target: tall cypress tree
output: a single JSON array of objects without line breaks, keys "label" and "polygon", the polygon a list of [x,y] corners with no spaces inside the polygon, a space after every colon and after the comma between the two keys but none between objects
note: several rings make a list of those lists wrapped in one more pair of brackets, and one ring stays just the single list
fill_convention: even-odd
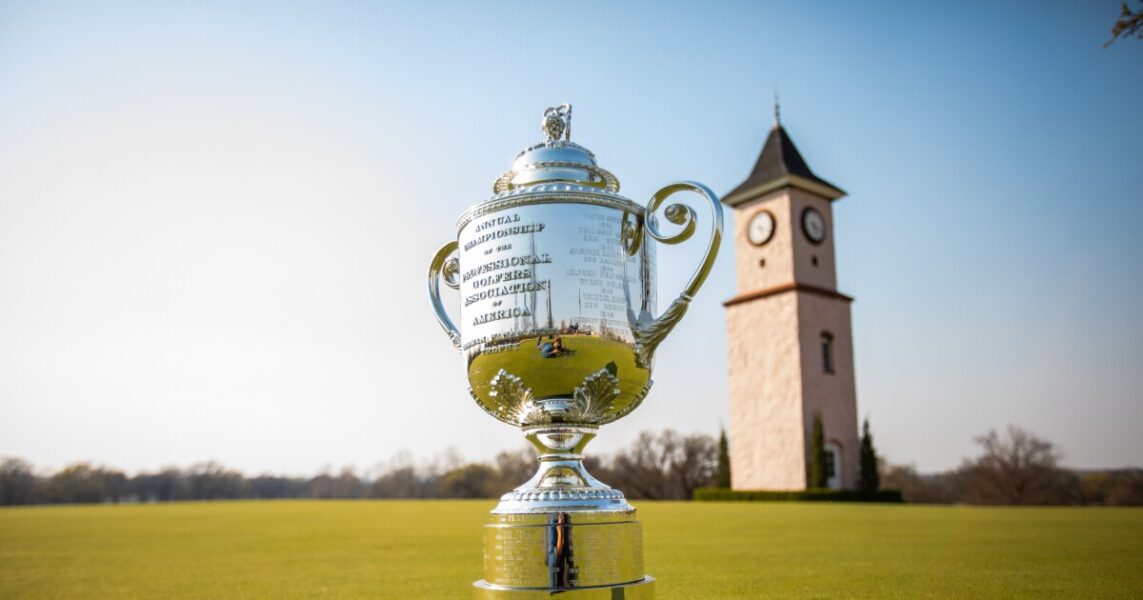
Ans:
[{"label": "tall cypress tree", "polygon": [[878,491],[880,484],[876,455],[870,430],[868,417],[864,421],[860,449],[860,469],[859,490],[867,492],[874,492]]},{"label": "tall cypress tree", "polygon": [[731,488],[731,479],[730,462],[728,448],[728,439],[724,428],[720,433],[718,452],[718,461],[716,477],[716,486],[720,488]]},{"label": "tall cypress tree", "polygon": [[821,418],[819,413],[815,413],[812,430],[810,454],[810,488],[827,488],[828,477],[826,470],[826,455],[824,430]]}]

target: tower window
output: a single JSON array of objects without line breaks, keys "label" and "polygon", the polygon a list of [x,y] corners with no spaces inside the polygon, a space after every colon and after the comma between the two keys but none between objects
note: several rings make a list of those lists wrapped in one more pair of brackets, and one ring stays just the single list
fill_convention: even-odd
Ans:
[{"label": "tower window", "polygon": [[821,352],[822,368],[825,373],[834,373],[833,342],[833,336],[828,332],[822,332],[821,337]]},{"label": "tower window", "polygon": [[842,449],[839,443],[831,439],[826,445],[825,459],[824,464],[827,480],[827,487],[831,489],[840,489],[842,485]]},{"label": "tower window", "polygon": [[814,267],[818,266],[819,262],[819,260],[817,256],[813,254],[811,262]]}]

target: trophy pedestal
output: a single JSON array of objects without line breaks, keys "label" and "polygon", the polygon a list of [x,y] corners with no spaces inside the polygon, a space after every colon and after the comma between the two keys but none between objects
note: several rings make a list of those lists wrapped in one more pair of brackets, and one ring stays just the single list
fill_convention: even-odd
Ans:
[{"label": "trophy pedestal", "polygon": [[641,524],[635,518],[635,511],[620,492],[594,479],[583,466],[583,448],[596,435],[597,427],[549,424],[525,428],[526,437],[539,452],[539,469],[530,481],[502,497],[485,527],[484,544],[484,579],[475,583],[475,597],[479,599],[524,599],[541,598],[559,594],[561,598],[604,599],[624,598],[628,600],[653,598],[654,580],[644,572]]},{"label": "trophy pedestal", "polygon": [[632,510],[611,512],[550,512],[526,514],[493,514],[485,528],[484,545],[484,579],[475,583],[475,597],[479,599],[522,599],[544,598],[555,595],[570,599],[653,599],[654,579],[644,575],[642,529]]}]

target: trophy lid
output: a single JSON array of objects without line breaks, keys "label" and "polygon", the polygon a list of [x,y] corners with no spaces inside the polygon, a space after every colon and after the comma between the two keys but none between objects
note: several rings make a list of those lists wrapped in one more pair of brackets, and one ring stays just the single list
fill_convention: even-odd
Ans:
[{"label": "trophy lid", "polygon": [[619,192],[619,181],[613,174],[598,166],[594,155],[590,150],[570,141],[570,127],[572,108],[570,104],[562,104],[557,107],[550,107],[545,110],[541,125],[546,140],[521,151],[515,158],[511,169],[500,176],[494,183],[493,190],[497,194],[539,184],[564,183]]}]

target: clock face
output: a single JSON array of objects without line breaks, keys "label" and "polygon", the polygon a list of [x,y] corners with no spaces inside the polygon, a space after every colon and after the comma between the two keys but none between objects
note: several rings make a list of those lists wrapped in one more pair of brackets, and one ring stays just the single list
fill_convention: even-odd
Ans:
[{"label": "clock face", "polygon": [[763,210],[755,214],[751,219],[748,225],[747,237],[750,242],[755,245],[760,246],[768,242],[772,236],[775,228],[775,222],[772,214],[768,211]]},{"label": "clock face", "polygon": [[826,231],[824,219],[818,211],[812,208],[807,208],[802,214],[802,224],[803,230],[806,236],[812,243],[816,244],[820,243],[825,239]]}]

